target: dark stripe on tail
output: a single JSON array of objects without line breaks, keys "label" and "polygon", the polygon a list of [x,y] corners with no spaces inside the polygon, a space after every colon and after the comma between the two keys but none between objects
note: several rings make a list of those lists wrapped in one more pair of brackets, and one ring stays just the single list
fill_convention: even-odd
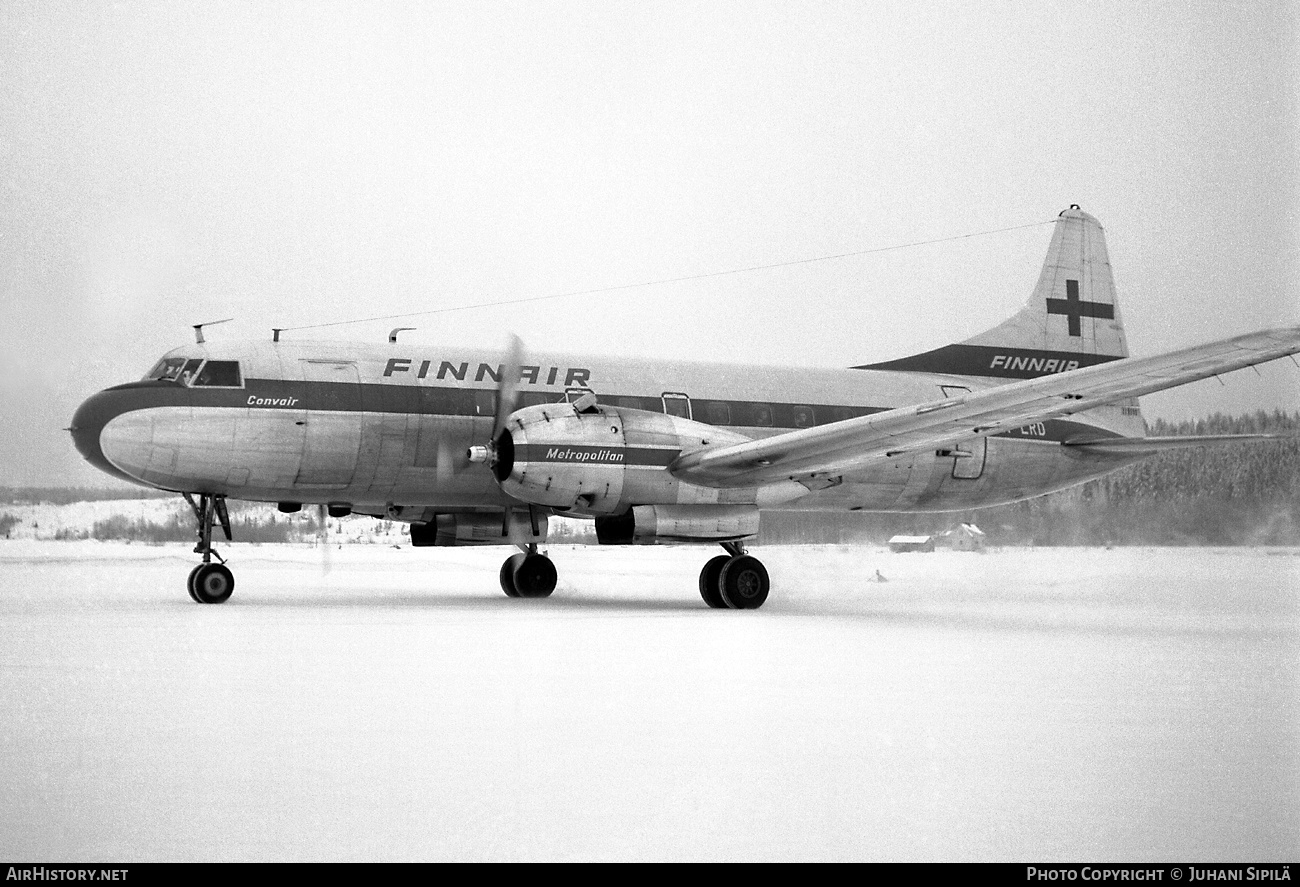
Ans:
[{"label": "dark stripe on tail", "polygon": [[1016,348],[953,344],[927,352],[895,360],[852,367],[858,369],[902,371],[1003,378],[1027,379],[1095,365],[1121,359],[1117,356]]}]

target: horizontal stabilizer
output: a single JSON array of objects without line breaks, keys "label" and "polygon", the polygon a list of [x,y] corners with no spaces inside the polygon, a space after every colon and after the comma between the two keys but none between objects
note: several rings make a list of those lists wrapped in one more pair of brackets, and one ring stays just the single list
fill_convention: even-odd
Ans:
[{"label": "horizontal stabilizer", "polygon": [[1066,441],[1065,445],[1093,453],[1111,455],[1147,455],[1166,450],[1192,447],[1279,440],[1300,440],[1300,436],[1289,434],[1262,434],[1235,434],[1130,438],[1109,438],[1086,441]]}]

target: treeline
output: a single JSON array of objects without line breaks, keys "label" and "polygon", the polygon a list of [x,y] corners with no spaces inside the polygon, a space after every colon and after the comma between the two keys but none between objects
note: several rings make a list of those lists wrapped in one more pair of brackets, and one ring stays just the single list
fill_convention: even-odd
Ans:
[{"label": "treeline", "polygon": [[[160,521],[116,515],[95,522],[89,531],[80,531],[80,535],[65,535],[65,538],[88,538],[102,541],[127,540],[155,544],[170,542],[192,542],[197,540],[196,522],[191,514],[179,515]],[[237,517],[231,514],[232,537],[238,542],[275,543],[313,541],[317,538],[318,530],[315,518],[310,516],[298,520],[278,519],[271,515],[263,518],[251,516]],[[216,541],[224,540],[224,535],[219,526],[214,525],[213,534]]]},{"label": "treeline", "polygon": [[[170,542],[193,542],[197,540],[197,523],[191,509],[181,502],[170,516],[158,519],[115,515],[95,521],[89,529],[64,529],[55,536],[62,540],[93,539],[103,541],[132,541],[154,544]],[[316,541],[320,528],[316,515],[308,512],[295,515],[280,514],[267,504],[231,501],[227,503],[233,538],[238,542],[276,543]],[[224,535],[219,525],[214,523],[213,531],[214,539],[223,541]]]},{"label": "treeline", "polygon": [[1268,411],[1258,410],[1252,413],[1233,416],[1217,412],[1207,418],[1172,423],[1162,419],[1147,423],[1148,437],[1218,434],[1289,433],[1300,431],[1300,413],[1288,414],[1280,410]]},{"label": "treeline", "polygon": [[1272,433],[1292,435],[1289,439],[1166,450],[1089,484],[1007,506],[947,514],[764,514],[761,542],[882,542],[896,534],[933,534],[962,521],[975,523],[985,531],[991,544],[1074,545],[1300,545],[1300,414],[1259,411],[1235,417],[1217,413],[1205,419],[1172,423],[1159,420],[1149,425],[1149,436]]},{"label": "treeline", "polygon": [[0,487],[0,504],[16,505],[35,504],[67,505],[78,502],[151,499],[169,498],[177,494],[148,488],[123,486],[119,488],[91,487]]}]

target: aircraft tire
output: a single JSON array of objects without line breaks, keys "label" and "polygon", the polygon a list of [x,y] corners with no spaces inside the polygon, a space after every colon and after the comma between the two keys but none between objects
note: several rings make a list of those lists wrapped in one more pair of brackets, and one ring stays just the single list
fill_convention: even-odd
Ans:
[{"label": "aircraft tire", "polygon": [[515,584],[515,574],[518,568],[523,562],[525,555],[520,553],[507,558],[503,563],[499,573],[500,586],[506,595],[513,598],[521,596]]},{"label": "aircraft tire", "polygon": [[519,597],[534,598],[547,597],[553,592],[557,582],[557,571],[549,558],[541,554],[531,554],[524,557],[522,562],[514,569],[514,584]]},{"label": "aircraft tire", "polygon": [[719,580],[720,592],[725,603],[732,609],[758,609],[766,601],[770,587],[769,576],[763,564],[756,558],[746,554],[729,559],[723,566]]},{"label": "aircraft tire", "polygon": [[706,562],[700,574],[699,581],[699,591],[704,601],[710,608],[725,609],[729,606],[723,598],[721,592],[720,579],[723,567],[731,560],[731,556],[723,554],[715,557]]},{"label": "aircraft tire", "polygon": [[199,603],[218,604],[227,600],[234,591],[234,577],[230,570],[222,564],[202,564],[193,574],[192,588],[194,597]]},{"label": "aircraft tire", "polygon": [[187,578],[187,591],[191,599],[197,603],[201,602],[198,597],[195,590],[195,579],[203,564],[198,564],[190,572]]}]

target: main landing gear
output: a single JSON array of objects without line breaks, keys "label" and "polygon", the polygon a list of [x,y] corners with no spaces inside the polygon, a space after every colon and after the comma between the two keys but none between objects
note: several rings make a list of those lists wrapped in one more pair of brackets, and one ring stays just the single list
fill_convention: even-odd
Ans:
[{"label": "main landing gear", "polygon": [[769,576],[761,561],[746,554],[742,542],[725,542],[721,545],[729,554],[716,556],[707,562],[701,572],[699,579],[700,595],[710,608],[757,609],[766,601],[770,587]]},{"label": "main landing gear", "polygon": [[554,591],[557,581],[557,572],[552,562],[546,555],[538,553],[537,544],[528,544],[526,553],[519,553],[512,556],[503,563],[499,575],[501,587],[507,596],[523,598],[536,598],[547,597]]},{"label": "main landing gear", "polygon": [[[187,588],[190,596],[196,603],[213,604],[222,603],[230,597],[234,588],[234,578],[221,557],[211,546],[214,519],[219,523],[228,542],[233,538],[224,495],[199,494],[198,502],[188,493],[183,493],[195,514],[198,524],[198,543],[193,551],[203,556],[203,562],[192,569],[187,581]],[[222,563],[211,563],[214,555]]]},{"label": "main landing gear", "polygon": [[[769,576],[761,561],[746,554],[743,545],[738,542],[721,543],[728,554],[716,556],[706,563],[699,577],[700,595],[710,607],[720,609],[758,609],[766,601],[770,588]],[[557,572],[551,560],[538,552],[536,544],[529,544],[524,553],[518,553],[503,561],[499,576],[501,587],[507,596],[519,598],[538,598],[550,596],[556,586]]]}]

